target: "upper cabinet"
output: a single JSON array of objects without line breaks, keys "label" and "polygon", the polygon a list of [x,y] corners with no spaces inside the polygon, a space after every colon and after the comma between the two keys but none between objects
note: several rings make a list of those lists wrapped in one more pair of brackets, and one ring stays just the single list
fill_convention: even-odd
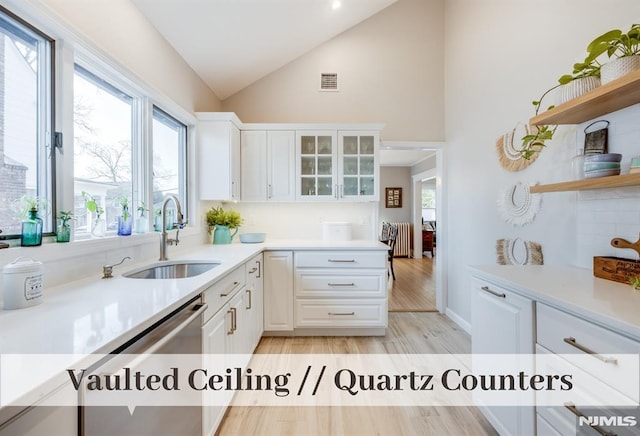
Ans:
[{"label": "upper cabinet", "polygon": [[294,161],[295,151],[295,131],[279,130],[243,130],[241,134],[241,197],[243,201],[294,201],[295,169]]},{"label": "upper cabinet", "polygon": [[324,130],[320,131],[302,130],[296,132],[296,198],[304,200],[377,200],[378,158],[379,131],[340,131]]},{"label": "upper cabinet", "polygon": [[199,187],[199,196],[201,200],[225,200],[236,201],[240,200],[241,189],[240,184],[240,127],[241,123],[234,114],[226,113],[197,113],[198,122],[197,133]]}]

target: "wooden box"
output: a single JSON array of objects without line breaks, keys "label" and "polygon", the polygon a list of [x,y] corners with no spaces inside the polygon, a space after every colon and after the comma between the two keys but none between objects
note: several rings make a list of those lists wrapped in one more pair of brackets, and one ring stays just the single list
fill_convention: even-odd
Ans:
[{"label": "wooden box", "polygon": [[618,282],[628,284],[631,277],[640,276],[640,261],[636,260],[614,257],[610,257],[594,256],[593,265],[594,276],[601,278]]}]

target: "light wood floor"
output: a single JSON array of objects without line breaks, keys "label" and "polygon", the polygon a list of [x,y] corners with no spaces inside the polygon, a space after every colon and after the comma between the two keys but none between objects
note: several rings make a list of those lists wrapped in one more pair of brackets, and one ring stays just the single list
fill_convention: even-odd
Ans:
[{"label": "light wood floor", "polygon": [[[352,436],[368,435],[390,436],[407,435],[496,435],[495,431],[475,407],[230,407],[218,431],[218,436],[256,435]],[[437,313],[390,313],[389,326],[385,337],[265,337],[261,341],[255,353],[455,353],[459,354],[470,353],[470,337],[448,318]]]},{"label": "light wood floor", "polygon": [[428,254],[420,259],[406,258],[394,258],[394,269],[396,277],[395,282],[390,276],[389,285],[391,288],[389,294],[389,312],[436,312],[435,285],[435,279],[434,275],[435,259]]}]

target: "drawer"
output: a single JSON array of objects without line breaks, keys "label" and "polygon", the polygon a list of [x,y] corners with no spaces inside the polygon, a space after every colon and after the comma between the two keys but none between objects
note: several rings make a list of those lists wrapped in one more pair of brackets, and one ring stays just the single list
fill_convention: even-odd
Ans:
[{"label": "drawer", "polygon": [[347,274],[340,274],[340,271],[330,273],[320,270],[315,271],[303,269],[296,272],[296,296],[307,298],[357,298],[361,297],[376,298],[381,298],[386,296],[386,273],[361,272],[357,273],[351,271]]},{"label": "drawer", "polygon": [[204,291],[204,299],[208,306],[208,307],[204,313],[203,323],[211,318],[236,292],[245,286],[245,265],[243,264],[221,279],[212,285]]},{"label": "drawer", "polygon": [[387,253],[384,251],[306,251],[295,253],[295,268],[385,268]]},{"label": "drawer", "polygon": [[640,343],[607,329],[575,316],[539,303],[537,303],[537,343],[554,353],[559,354],[579,368],[601,380],[608,385],[638,402],[640,395],[639,391],[640,377],[638,367],[640,348]]},{"label": "drawer", "polygon": [[364,301],[360,300],[328,300],[296,299],[296,327],[387,327],[387,305],[385,299]]}]

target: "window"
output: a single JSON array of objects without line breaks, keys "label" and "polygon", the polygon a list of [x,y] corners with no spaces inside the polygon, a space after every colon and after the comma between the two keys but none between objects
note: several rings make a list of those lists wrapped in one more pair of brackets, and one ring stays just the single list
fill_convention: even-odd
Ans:
[{"label": "window", "polygon": [[[0,223],[4,237],[19,237],[21,230],[21,218],[15,211],[17,203],[22,196],[45,198],[53,207],[55,204],[52,187],[53,175],[53,154],[51,150],[53,125],[53,96],[52,91],[53,76],[52,65],[53,41],[38,30],[0,8]],[[53,213],[49,207],[48,216],[40,215],[44,222],[43,232],[48,233],[52,232]]]},{"label": "window", "polygon": [[422,218],[424,223],[433,222],[437,219],[436,218],[435,185],[423,184],[422,189]]},{"label": "window", "polygon": [[155,106],[153,112],[152,144],[153,152],[153,209],[155,213],[160,209],[163,201],[167,194],[172,194],[177,196],[182,206],[185,221],[187,209],[186,168],[187,126]]},{"label": "window", "polygon": [[[120,198],[127,199],[132,210],[131,200],[133,191],[132,160],[134,105],[134,98],[114,85],[79,65],[76,65],[74,79],[74,202],[76,219],[76,238],[116,233],[117,225],[117,216],[121,214]],[[87,203],[91,204],[92,208],[87,208]]]}]

